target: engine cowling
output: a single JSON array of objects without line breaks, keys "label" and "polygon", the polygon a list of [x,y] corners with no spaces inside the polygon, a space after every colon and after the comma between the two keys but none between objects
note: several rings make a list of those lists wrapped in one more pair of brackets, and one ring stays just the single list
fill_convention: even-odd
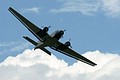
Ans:
[{"label": "engine cowling", "polygon": [[64,31],[60,30],[59,33],[62,37],[63,33],[64,35]]},{"label": "engine cowling", "polygon": [[49,28],[48,27],[44,27],[43,32],[46,33],[48,32]]},{"label": "engine cowling", "polygon": [[69,47],[70,45],[71,47],[71,44],[68,40],[67,43],[66,41],[64,45]]}]

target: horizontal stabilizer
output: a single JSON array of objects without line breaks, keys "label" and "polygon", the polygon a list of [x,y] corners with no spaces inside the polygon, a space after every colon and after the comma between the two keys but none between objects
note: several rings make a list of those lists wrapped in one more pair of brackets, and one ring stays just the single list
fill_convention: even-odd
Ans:
[{"label": "horizontal stabilizer", "polygon": [[24,36],[22,37],[31,43],[36,46],[38,43],[26,36]]},{"label": "horizontal stabilizer", "polygon": [[51,52],[44,48],[35,47],[34,50],[36,49],[40,49],[47,53],[49,55],[51,55]]}]

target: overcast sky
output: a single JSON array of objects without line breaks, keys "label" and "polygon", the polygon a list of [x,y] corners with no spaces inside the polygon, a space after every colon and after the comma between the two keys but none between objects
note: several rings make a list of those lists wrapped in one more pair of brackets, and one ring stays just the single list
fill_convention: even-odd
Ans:
[{"label": "overcast sky", "polygon": [[[36,40],[37,40],[17,19],[7,10],[10,6],[12,7],[23,15],[32,22],[41,28],[41,26],[47,26],[51,25],[52,26],[50,29],[49,33],[51,33],[56,30],[59,29],[67,29],[64,36],[65,37],[60,40],[64,43],[70,39],[71,37],[71,42],[73,49],[80,53],[81,54],[90,51],[94,51],[98,50],[102,52],[120,53],[120,4],[120,0],[69,0],[32,0],[28,1],[22,0],[1,0],[0,3],[0,28],[1,26],[0,33],[0,61],[2,61],[8,56],[14,56],[18,54],[23,52],[24,50],[30,48],[31,50],[34,46],[30,44],[22,38],[23,35],[27,35],[32,38]],[[68,57],[62,55],[52,50],[51,51],[52,53],[58,57],[58,58],[63,59],[69,63],[73,63],[75,60]]]}]

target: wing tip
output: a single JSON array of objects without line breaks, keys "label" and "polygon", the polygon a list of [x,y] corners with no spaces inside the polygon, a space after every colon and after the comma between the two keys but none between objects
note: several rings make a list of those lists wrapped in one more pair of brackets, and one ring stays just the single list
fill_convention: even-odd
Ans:
[{"label": "wing tip", "polygon": [[91,66],[93,66],[93,67],[97,65],[97,64],[91,61],[90,62],[79,59],[79,61],[81,61]]},{"label": "wing tip", "polygon": [[97,65],[96,63],[91,63],[93,64],[88,64],[94,67],[94,66],[98,66]]},{"label": "wing tip", "polygon": [[93,66],[93,67],[96,66],[97,66],[96,62]]},{"label": "wing tip", "polygon": [[13,7],[9,7],[8,10],[11,10],[12,8]]}]

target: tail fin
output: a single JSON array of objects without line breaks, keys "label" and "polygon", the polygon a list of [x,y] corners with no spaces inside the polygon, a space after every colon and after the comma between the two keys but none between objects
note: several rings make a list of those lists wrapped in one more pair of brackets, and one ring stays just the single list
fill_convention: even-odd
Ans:
[{"label": "tail fin", "polygon": [[22,37],[31,43],[36,46],[38,43],[36,42],[30,38],[26,36],[24,36]]}]

